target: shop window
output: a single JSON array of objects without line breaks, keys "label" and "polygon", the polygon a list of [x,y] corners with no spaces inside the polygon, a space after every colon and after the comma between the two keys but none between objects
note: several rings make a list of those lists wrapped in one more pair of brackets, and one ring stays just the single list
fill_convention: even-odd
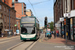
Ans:
[{"label": "shop window", "polygon": [[75,33],[75,17],[74,19],[74,35]]},{"label": "shop window", "polygon": [[5,8],[4,6],[4,10],[5,12]]},{"label": "shop window", "polygon": [[71,36],[71,40],[73,40],[73,19],[71,17],[70,22],[70,30]]},{"label": "shop window", "polygon": [[2,9],[2,6],[0,4],[0,9]]},{"label": "shop window", "polygon": [[2,14],[0,14],[0,19],[2,16]]}]

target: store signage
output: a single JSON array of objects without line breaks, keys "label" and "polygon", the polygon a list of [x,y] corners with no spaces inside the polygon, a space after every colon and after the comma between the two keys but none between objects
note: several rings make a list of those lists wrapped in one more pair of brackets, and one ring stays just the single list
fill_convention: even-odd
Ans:
[{"label": "store signage", "polygon": [[5,29],[5,31],[9,31],[9,29]]},{"label": "store signage", "polygon": [[72,10],[71,13],[70,18],[73,17],[75,17],[75,10]]},{"label": "store signage", "polygon": [[66,17],[70,18],[70,13],[64,13],[64,17]]},{"label": "store signage", "polygon": [[63,22],[64,20],[64,18],[60,18],[60,21]]},{"label": "store signage", "polygon": [[55,24],[56,27],[60,27],[62,25],[58,24]]}]

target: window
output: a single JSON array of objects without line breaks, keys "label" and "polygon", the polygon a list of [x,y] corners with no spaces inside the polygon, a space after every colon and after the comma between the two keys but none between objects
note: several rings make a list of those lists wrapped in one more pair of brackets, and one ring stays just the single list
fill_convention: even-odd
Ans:
[{"label": "window", "polygon": [[2,9],[2,6],[0,4],[0,9]]},{"label": "window", "polygon": [[8,13],[8,8],[7,11]]},{"label": "window", "polygon": [[4,10],[5,12],[5,8],[4,6]]},{"label": "window", "polygon": [[0,14],[0,17],[2,17],[2,14]]}]

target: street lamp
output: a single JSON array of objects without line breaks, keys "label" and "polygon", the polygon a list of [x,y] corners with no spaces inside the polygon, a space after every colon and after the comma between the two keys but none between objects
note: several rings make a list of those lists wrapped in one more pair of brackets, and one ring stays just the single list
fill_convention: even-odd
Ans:
[{"label": "street lamp", "polygon": [[9,29],[8,36],[10,36],[10,8],[9,11]]}]

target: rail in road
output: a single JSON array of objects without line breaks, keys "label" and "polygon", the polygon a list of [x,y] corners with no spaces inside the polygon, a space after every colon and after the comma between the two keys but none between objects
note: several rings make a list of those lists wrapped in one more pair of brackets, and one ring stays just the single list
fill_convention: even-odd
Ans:
[{"label": "rail in road", "polygon": [[8,50],[30,50],[37,42],[38,41],[44,37],[43,35],[44,35],[43,33],[37,41],[23,41],[20,43],[12,47],[8,48]]},{"label": "rail in road", "polygon": [[31,44],[32,45],[37,41],[22,41],[22,42],[14,46],[7,49],[8,50],[28,50],[29,48],[30,46],[31,48]]}]

